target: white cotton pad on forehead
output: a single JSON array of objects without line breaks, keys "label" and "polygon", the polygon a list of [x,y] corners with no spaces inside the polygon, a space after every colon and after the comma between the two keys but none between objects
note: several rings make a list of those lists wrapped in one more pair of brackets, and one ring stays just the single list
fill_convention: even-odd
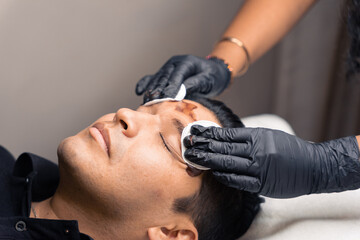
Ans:
[{"label": "white cotton pad on forehead", "polygon": [[184,84],[181,84],[180,88],[175,98],[169,98],[155,99],[144,104],[144,106],[148,106],[153,105],[153,104],[162,102],[167,101],[180,101],[184,99],[186,95],[186,88]]},{"label": "white cotton pad on forehead", "polygon": [[195,125],[200,125],[204,127],[213,127],[211,126],[218,127],[222,127],[215,123],[210,121],[204,120],[199,120],[201,121],[196,121],[189,124],[183,129],[181,137],[181,147],[182,157],[185,162],[189,165],[197,169],[202,170],[209,170],[211,169],[194,163],[185,158],[184,154],[187,148],[184,145],[183,141],[185,137],[191,135],[190,131],[192,126]]}]

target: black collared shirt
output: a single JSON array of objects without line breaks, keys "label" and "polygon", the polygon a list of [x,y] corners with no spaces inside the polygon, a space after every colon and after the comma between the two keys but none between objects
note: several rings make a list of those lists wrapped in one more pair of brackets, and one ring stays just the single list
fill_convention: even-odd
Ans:
[{"label": "black collared shirt", "polygon": [[79,240],[91,240],[92,238],[79,232],[77,221],[55,220],[29,218],[32,201],[42,201],[50,197],[54,194],[59,182],[59,173],[57,165],[39,156],[29,153],[24,153],[15,161],[14,157],[4,148],[0,146],[0,239],[29,240],[27,239],[46,240],[70,239]]}]

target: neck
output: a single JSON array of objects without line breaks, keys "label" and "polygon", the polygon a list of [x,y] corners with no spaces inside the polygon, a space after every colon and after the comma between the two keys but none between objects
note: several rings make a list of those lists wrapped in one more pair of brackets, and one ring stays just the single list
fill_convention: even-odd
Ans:
[{"label": "neck", "polygon": [[[95,211],[89,211],[83,208],[78,204],[74,204],[74,202],[69,202],[59,194],[55,193],[54,197],[38,203],[33,203],[32,207],[34,208],[37,218],[47,219],[70,220],[77,220],[78,222],[80,232],[88,235],[97,240],[124,239],[147,239],[146,229],[147,228],[138,223],[142,221],[138,221],[122,219],[110,219],[100,214],[96,214]],[[32,211],[30,217],[35,217]]]}]

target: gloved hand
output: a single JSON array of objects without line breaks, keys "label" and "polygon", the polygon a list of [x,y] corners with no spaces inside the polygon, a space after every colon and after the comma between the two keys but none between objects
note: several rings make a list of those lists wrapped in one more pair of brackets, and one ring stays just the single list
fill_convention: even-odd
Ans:
[{"label": "gloved hand", "polygon": [[149,75],[142,78],[136,85],[136,94],[141,95],[145,93],[144,98],[144,103],[159,98],[175,97],[182,83],[185,85],[188,97],[194,96],[207,97],[215,96],[221,93],[229,84],[231,77],[231,73],[224,62],[222,60],[215,58],[205,59],[190,55],[184,55],[182,56],[175,56],[169,59],[155,75]]},{"label": "gloved hand", "polygon": [[193,162],[211,168],[215,177],[224,184],[238,189],[261,194],[268,197],[285,198],[294,197],[306,194],[326,192],[336,192],[360,188],[360,158],[359,148],[355,137],[348,137],[321,143],[312,143],[281,131],[259,128],[205,128],[196,124],[191,130],[192,134],[183,140],[187,149],[184,156]]}]

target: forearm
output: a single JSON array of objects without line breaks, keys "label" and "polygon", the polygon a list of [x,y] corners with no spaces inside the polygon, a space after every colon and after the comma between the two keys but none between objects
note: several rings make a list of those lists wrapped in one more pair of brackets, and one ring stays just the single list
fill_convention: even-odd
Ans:
[{"label": "forearm", "polygon": [[360,188],[360,165],[359,136],[350,136],[316,144],[315,145],[317,150],[316,152],[320,156],[313,158],[317,161],[313,161],[315,172],[313,176],[313,187],[311,191],[312,193],[331,192],[338,192],[348,190],[352,190]]},{"label": "forearm", "polygon": [[[298,21],[316,0],[247,0],[241,8],[238,13],[225,32],[223,36],[236,38],[240,40],[245,44],[250,56],[251,62],[255,61],[264,54],[280,40]],[[237,72],[244,66],[246,59],[245,52],[239,47],[233,43],[229,42],[222,42],[217,44],[210,55],[216,56],[223,59],[233,67],[233,73]]]}]

